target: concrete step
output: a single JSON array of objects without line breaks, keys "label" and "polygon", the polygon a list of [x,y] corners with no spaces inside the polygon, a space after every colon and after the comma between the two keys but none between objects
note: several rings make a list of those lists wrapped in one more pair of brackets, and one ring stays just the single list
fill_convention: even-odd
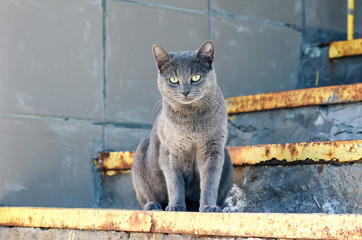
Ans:
[{"label": "concrete step", "polygon": [[[286,239],[362,239],[362,215],[309,214],[248,213],[206,213],[184,212],[144,211],[136,211],[109,209],[75,209],[53,208],[7,207],[0,207],[0,226],[15,227],[59,229],[59,234],[64,234],[64,229],[83,230],[87,232],[68,231],[69,239],[79,239],[74,236],[88,234],[88,239],[97,234],[107,238],[116,236],[122,239],[173,239],[178,236],[184,239],[190,239],[212,237],[234,238]],[[0,237],[15,234],[7,228],[0,228]],[[33,230],[32,236],[43,235],[45,230],[37,231]],[[117,231],[113,232],[93,232],[96,231]]]},{"label": "concrete step", "polygon": [[[229,212],[274,212],[321,213],[345,213],[362,214],[361,184],[362,178],[362,140],[353,140],[349,141],[335,141],[304,143],[274,144],[228,147],[234,167],[233,172],[233,186],[227,199],[224,211]],[[133,159],[134,152],[102,152],[94,161],[96,167],[102,174],[102,190],[101,207],[111,208],[140,209],[134,193],[130,171]]]},{"label": "concrete step", "polygon": [[[362,180],[362,165],[360,164],[362,155],[362,119],[362,84],[352,84],[309,89],[305,89],[238,97],[225,100],[228,108],[229,118],[229,132],[228,147],[234,166],[234,185],[228,202],[225,211],[242,212],[339,213],[362,213],[362,200],[360,196],[362,189],[359,184]],[[99,200],[100,207],[111,208],[140,209],[135,196],[130,171],[133,159],[134,151],[106,151],[100,153],[94,160],[95,168],[102,174],[100,186],[101,196]]]},{"label": "concrete step", "polygon": [[[153,212],[134,210],[104,209],[75,209],[53,208],[10,207],[0,207],[0,235],[0,239],[22,238],[53,239],[138,239],[219,239],[271,239],[362,239],[361,175],[362,139],[343,140],[338,141],[321,141],[275,144],[262,144],[242,146],[228,146],[234,166],[234,184],[224,213],[173,212]],[[355,103],[362,101],[362,84],[346,85],[263,94],[226,99],[230,122],[236,123],[239,116],[248,113],[280,109]],[[94,160],[95,167],[103,174],[102,179],[103,197],[111,196],[126,203],[114,202],[116,208],[139,208],[135,199],[129,172],[134,154],[133,150],[120,152],[101,152]],[[304,203],[316,205],[312,211],[320,213],[286,213],[289,212],[308,212],[312,209],[303,210]],[[343,202],[349,203],[340,210],[331,199],[338,203]],[[270,205],[279,205],[275,213],[266,213],[274,210]],[[334,214],[332,213],[348,212],[360,214]],[[266,182],[271,185],[258,188]],[[116,196],[116,187],[120,195]],[[326,211],[331,214],[320,214]],[[289,207],[283,210],[281,206]],[[355,109],[361,106],[356,104]]]}]

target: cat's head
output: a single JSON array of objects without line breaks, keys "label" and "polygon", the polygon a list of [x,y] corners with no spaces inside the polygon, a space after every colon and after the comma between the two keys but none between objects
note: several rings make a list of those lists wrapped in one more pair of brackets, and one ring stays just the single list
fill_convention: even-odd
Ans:
[{"label": "cat's head", "polygon": [[163,49],[155,44],[153,47],[153,53],[156,61],[156,65],[159,71],[158,78],[158,86],[162,96],[166,101],[172,105],[177,104],[185,104],[196,103],[204,98],[214,94],[217,85],[215,72],[213,68],[214,50],[214,46],[211,41],[207,41],[196,51],[186,51],[174,53],[168,53]]}]

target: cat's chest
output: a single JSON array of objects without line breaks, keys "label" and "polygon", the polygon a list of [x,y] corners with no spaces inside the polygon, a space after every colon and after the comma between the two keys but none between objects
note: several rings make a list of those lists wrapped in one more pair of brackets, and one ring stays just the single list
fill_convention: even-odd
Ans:
[{"label": "cat's chest", "polygon": [[190,121],[186,122],[178,123],[180,122],[165,121],[162,126],[160,137],[164,142],[171,144],[175,144],[180,146],[189,147],[194,144],[200,141],[203,141],[208,138],[212,131],[211,125],[207,123]]},{"label": "cat's chest", "polygon": [[211,139],[215,139],[221,133],[226,132],[226,121],[223,120],[223,113],[215,111],[215,112],[210,111],[202,114],[189,114],[186,116],[169,114],[167,111],[162,112],[158,121],[158,134],[162,145],[168,149],[177,149],[181,151],[188,152],[194,147],[198,148],[207,142]]}]

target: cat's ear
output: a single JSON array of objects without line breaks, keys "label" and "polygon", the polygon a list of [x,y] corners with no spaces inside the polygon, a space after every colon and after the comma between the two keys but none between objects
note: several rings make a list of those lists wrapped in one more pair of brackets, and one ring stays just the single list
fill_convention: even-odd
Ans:
[{"label": "cat's ear", "polygon": [[214,47],[213,43],[209,40],[205,42],[204,42],[200,48],[197,53],[197,56],[200,58],[206,59],[210,64],[213,62],[214,58]]},{"label": "cat's ear", "polygon": [[165,64],[166,63],[170,61],[170,57],[166,51],[164,49],[157,45],[153,45],[153,54],[156,61],[156,65],[160,71]]}]

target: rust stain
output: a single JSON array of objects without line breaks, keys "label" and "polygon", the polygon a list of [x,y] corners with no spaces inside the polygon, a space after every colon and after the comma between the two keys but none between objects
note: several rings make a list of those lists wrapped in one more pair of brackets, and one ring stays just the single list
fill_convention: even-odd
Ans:
[{"label": "rust stain", "polygon": [[362,39],[353,39],[355,40],[351,40],[343,41],[333,42],[330,44],[329,53],[329,58],[334,59],[332,58],[337,58],[351,56],[362,55]]},{"label": "rust stain", "polygon": [[136,212],[129,217],[129,225],[132,230],[142,232],[150,232],[152,228],[153,224],[153,220],[151,215],[150,215],[145,212]]},{"label": "rust stain", "polygon": [[228,114],[233,114],[267,110],[285,108],[292,108],[305,106],[335,104],[341,103],[362,101],[362,83],[358,83],[354,84],[342,85],[303,89],[286,91],[244,96],[228,98],[225,100],[227,105]]},{"label": "rust stain", "polygon": [[265,154],[266,158],[269,158],[270,152],[270,148],[271,147],[267,146],[265,148]]},{"label": "rust stain", "polygon": [[293,145],[289,145],[288,147],[290,148],[288,148],[291,154],[292,158],[296,158],[297,157],[299,153],[295,144]]},{"label": "rust stain", "polygon": [[319,165],[317,168],[318,173],[321,174],[322,173],[324,169],[323,165]]},{"label": "rust stain", "polygon": [[100,159],[104,159],[109,157],[110,153],[108,152],[100,152],[98,153],[100,158]]}]

